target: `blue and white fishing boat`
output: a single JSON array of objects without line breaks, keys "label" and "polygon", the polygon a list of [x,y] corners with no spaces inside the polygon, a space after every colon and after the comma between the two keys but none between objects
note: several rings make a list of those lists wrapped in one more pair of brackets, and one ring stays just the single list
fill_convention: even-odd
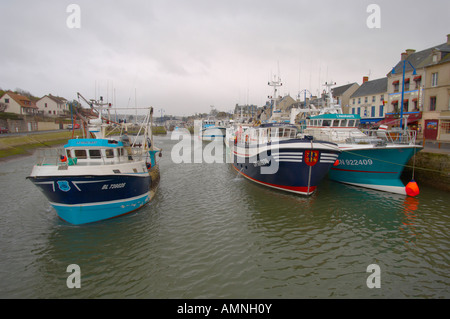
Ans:
[{"label": "blue and white fishing boat", "polygon": [[108,126],[103,119],[101,110],[105,105],[91,100],[91,105],[98,113],[98,118],[89,120],[87,127],[90,137],[70,139],[64,147],[40,150],[37,156],[37,161],[28,177],[44,194],[61,219],[76,225],[90,223],[108,219],[133,212],[150,202],[155,194],[160,177],[156,154],[161,151],[154,146],[151,131],[151,121],[153,108],[148,108],[148,113],[140,130],[140,139],[136,138],[132,142],[125,133],[122,140],[107,138],[105,133]]},{"label": "blue and white fishing boat", "polygon": [[327,108],[310,110],[306,113],[308,117],[302,122],[307,127],[302,131],[319,139],[336,143],[342,152],[339,157],[338,162],[330,169],[329,178],[335,181],[367,188],[405,195],[410,193],[403,183],[400,178],[404,168],[412,156],[421,150],[422,146],[415,144],[416,131],[397,129],[388,130],[384,127],[374,130],[359,129],[360,116],[356,114],[343,114],[340,106],[332,103],[331,89],[329,91],[329,104]]},{"label": "blue and white fishing boat", "polygon": [[225,121],[218,120],[213,118],[209,118],[207,119],[202,121],[202,126],[199,132],[200,133],[199,138],[205,141],[221,140],[225,138],[226,134],[226,126],[224,122]]},{"label": "blue and white fishing boat", "polygon": [[230,143],[233,160],[233,167],[246,178],[257,183],[271,188],[303,195],[311,195],[316,191],[317,187],[325,177],[341,152],[336,144],[323,141],[316,141],[312,136],[299,136],[298,128],[289,124],[271,123],[255,127],[237,128],[234,143]]}]

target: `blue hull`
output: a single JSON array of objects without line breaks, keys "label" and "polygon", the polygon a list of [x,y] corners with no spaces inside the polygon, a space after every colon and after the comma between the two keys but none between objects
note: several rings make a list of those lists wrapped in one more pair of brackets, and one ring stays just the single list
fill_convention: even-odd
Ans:
[{"label": "blue hull", "polygon": [[332,167],[329,173],[329,178],[335,181],[354,185],[374,189],[406,195],[405,186],[400,178],[405,166],[412,156],[421,149],[417,147],[406,147],[402,148],[377,148],[350,150],[343,150],[339,158],[339,165]]},{"label": "blue hull", "polygon": [[[310,149],[311,143],[307,142],[302,143],[302,140],[291,140],[288,142],[281,141],[275,150],[273,149],[269,150],[252,157],[242,155],[242,151],[244,147],[233,148],[233,167],[245,177],[255,182],[272,188],[304,195],[311,195],[324,178],[335,161],[338,157],[339,151],[326,150],[322,149]],[[263,168],[270,167],[274,161],[276,161],[276,170],[272,173],[264,173]],[[308,156],[310,151],[314,151],[314,161],[308,161]],[[289,147],[293,144],[297,144],[297,147]],[[267,145],[269,149],[272,147],[269,142]],[[247,150],[253,146],[246,146]],[[300,142],[303,146],[299,147]]]},{"label": "blue hull", "polygon": [[62,219],[72,224],[76,225],[90,223],[123,215],[131,212],[141,207],[150,201],[150,190],[152,186],[152,179],[148,173],[143,173],[134,175],[82,176],[32,177],[28,177],[44,194]]}]

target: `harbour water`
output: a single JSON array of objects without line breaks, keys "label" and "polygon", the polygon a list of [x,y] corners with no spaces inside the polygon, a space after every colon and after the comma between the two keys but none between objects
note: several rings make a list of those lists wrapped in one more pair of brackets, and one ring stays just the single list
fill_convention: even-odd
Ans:
[{"label": "harbour water", "polygon": [[[1,213],[0,218],[0,298],[155,298],[159,299],[230,298],[450,298],[449,238],[450,212],[449,193],[422,186],[420,195],[414,198],[351,187],[325,180],[314,195],[307,197],[275,191],[253,183],[240,176],[229,164],[186,163],[174,164],[169,153],[176,142],[167,136],[155,138],[155,144],[164,149],[160,164],[161,180],[157,194],[151,204],[132,214],[94,224],[74,226],[60,220],[43,195],[26,179],[35,161],[35,156],[24,157],[0,164]],[[67,266],[77,264],[81,272],[81,287],[69,289]],[[367,271],[368,265],[379,265],[380,288],[369,288],[367,282],[372,273]]]}]

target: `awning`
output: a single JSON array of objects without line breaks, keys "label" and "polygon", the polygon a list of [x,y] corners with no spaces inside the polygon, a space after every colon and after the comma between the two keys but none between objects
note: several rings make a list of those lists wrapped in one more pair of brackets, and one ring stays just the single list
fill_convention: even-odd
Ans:
[{"label": "awning", "polygon": [[421,76],[416,76],[415,78],[414,76],[414,81],[418,81],[421,80]]},{"label": "awning", "polygon": [[392,84],[394,84],[392,85],[399,84],[399,80],[396,80],[395,82],[394,80]]},{"label": "awning", "polygon": [[395,100],[390,103],[392,104],[398,104],[398,100]]},{"label": "awning", "polygon": [[[400,122],[400,114],[398,113],[388,113],[390,114],[386,114],[385,119],[381,120],[382,121],[377,122],[377,125],[387,124],[394,125],[398,125]],[[414,123],[421,119],[422,117],[422,112],[407,112],[403,113],[404,118],[404,122],[406,120],[408,124]]]},{"label": "awning", "polygon": [[362,124],[372,124],[377,123],[382,120],[384,119],[382,118],[369,118],[367,119],[361,119],[360,122]]}]

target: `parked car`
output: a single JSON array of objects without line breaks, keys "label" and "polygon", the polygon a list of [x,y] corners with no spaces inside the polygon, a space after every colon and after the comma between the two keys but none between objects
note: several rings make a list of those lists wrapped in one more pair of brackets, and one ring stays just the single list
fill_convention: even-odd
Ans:
[{"label": "parked car", "polygon": [[4,134],[9,133],[9,132],[8,128],[2,127],[0,127],[0,134]]},{"label": "parked car", "polygon": [[72,124],[69,124],[67,127],[67,129],[71,129],[69,130],[73,129],[71,128],[78,129],[80,128],[80,124],[75,123],[72,127]]}]

